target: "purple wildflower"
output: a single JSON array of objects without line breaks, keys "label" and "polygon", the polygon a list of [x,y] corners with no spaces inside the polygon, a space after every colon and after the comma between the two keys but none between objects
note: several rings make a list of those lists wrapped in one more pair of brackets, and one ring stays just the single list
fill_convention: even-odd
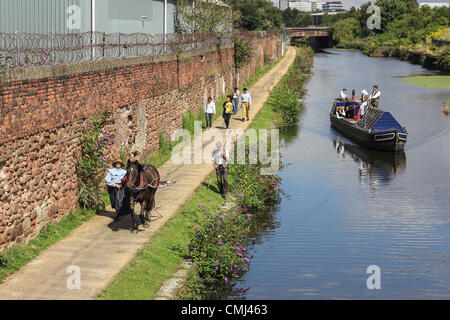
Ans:
[{"label": "purple wildflower", "polygon": [[239,251],[242,249],[240,247],[236,247],[236,250]]},{"label": "purple wildflower", "polygon": [[244,260],[245,261],[248,263],[250,263],[250,260],[249,259],[245,257]]},{"label": "purple wildflower", "polygon": [[110,141],[114,141],[114,139],[107,134],[103,134],[105,140]]},{"label": "purple wildflower", "polygon": [[204,205],[205,204],[201,203],[200,202],[199,207],[204,207]]},{"label": "purple wildflower", "polygon": [[243,254],[241,253],[238,254],[239,257],[243,257]]},{"label": "purple wildflower", "polygon": [[224,279],[225,284],[226,283],[228,282],[228,278],[226,276]]},{"label": "purple wildflower", "polygon": [[248,219],[249,218],[253,217],[253,214],[247,214]]},{"label": "purple wildflower", "polygon": [[237,195],[237,196],[242,198],[246,196],[240,193],[238,194]]},{"label": "purple wildflower", "polygon": [[220,263],[216,261],[215,266],[215,270],[218,271],[219,264]]},{"label": "purple wildflower", "polygon": [[198,226],[196,226],[195,229],[196,232],[199,232],[200,230]]},{"label": "purple wildflower", "polygon": [[222,245],[223,243],[221,239],[218,239],[217,242],[217,244]]}]

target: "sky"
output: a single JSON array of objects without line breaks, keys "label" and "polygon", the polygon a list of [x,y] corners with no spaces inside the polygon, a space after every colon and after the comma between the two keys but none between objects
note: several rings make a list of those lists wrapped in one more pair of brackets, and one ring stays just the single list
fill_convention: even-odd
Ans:
[{"label": "sky", "polygon": [[[369,0],[341,0],[342,4],[343,2],[344,9],[349,9],[353,6],[358,7],[362,4],[371,1]],[[450,0],[419,0],[419,2],[449,2]],[[272,0],[277,6],[279,2],[278,0],[277,0]],[[332,1],[330,0],[321,0],[324,1]],[[372,0],[373,3],[376,0]]]}]

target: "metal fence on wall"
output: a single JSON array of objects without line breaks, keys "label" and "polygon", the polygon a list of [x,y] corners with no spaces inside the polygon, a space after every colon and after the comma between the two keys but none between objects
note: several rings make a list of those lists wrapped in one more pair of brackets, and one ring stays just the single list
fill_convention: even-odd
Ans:
[{"label": "metal fence on wall", "polygon": [[24,68],[33,66],[67,64],[79,62],[132,57],[137,57],[181,52],[218,45],[231,45],[234,37],[242,37],[245,41],[281,37],[281,31],[241,31],[239,32],[219,35],[215,33],[189,34],[159,34],[137,33],[130,34],[116,33],[109,34],[100,32],[90,32],[69,34],[55,33],[43,34],[21,33],[0,33],[0,68],[6,69],[15,68]]},{"label": "metal fence on wall", "polygon": [[0,33],[0,68],[24,68],[32,66],[67,64],[79,62],[119,58],[136,57],[180,52],[217,45],[226,45],[232,43],[232,35],[228,34],[219,36],[214,33],[192,34],[159,34],[155,35],[143,33],[125,34],[118,33],[108,34],[100,32],[87,32],[75,34],[58,34],[54,33],[48,34],[8,33]]}]

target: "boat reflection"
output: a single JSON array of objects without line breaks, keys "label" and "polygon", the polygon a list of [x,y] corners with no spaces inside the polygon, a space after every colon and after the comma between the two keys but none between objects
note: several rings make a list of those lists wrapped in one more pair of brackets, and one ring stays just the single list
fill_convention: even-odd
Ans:
[{"label": "boat reflection", "polygon": [[339,139],[335,139],[333,142],[335,149],[340,158],[344,158],[348,156],[358,164],[358,168],[361,185],[368,185],[372,192],[376,191],[377,186],[388,183],[396,176],[401,173],[406,169],[406,156],[404,151],[394,153],[390,152],[386,152],[367,149],[351,144],[345,142]]}]

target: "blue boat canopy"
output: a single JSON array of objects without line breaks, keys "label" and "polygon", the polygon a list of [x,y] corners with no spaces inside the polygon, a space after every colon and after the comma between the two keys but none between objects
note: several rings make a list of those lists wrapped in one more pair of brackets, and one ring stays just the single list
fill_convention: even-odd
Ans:
[{"label": "blue boat canopy", "polygon": [[390,112],[384,112],[380,118],[378,120],[373,126],[372,128],[374,132],[383,132],[394,129],[398,132],[404,132],[403,128],[398,122],[391,114]]},{"label": "blue boat canopy", "polygon": [[362,120],[357,123],[358,126],[365,129],[370,130],[375,133],[380,133],[396,131],[397,132],[406,132],[404,128],[400,124],[391,114],[391,113],[377,108],[369,107],[366,111]]}]

